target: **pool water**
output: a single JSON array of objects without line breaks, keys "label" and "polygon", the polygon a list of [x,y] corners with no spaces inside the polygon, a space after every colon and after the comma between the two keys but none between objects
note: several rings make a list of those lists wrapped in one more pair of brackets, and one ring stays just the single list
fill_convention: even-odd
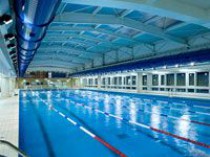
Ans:
[{"label": "pool water", "polygon": [[19,125],[19,147],[31,157],[115,157],[119,156],[136,157],[210,157],[210,101],[206,100],[189,99],[135,94],[118,93],[82,90],[37,90],[32,91],[20,91],[20,110],[19,114],[20,118]]}]

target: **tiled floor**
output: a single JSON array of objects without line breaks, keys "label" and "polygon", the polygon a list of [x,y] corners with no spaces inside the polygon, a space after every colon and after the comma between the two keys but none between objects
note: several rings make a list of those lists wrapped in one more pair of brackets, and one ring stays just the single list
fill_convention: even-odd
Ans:
[{"label": "tiled floor", "polygon": [[[0,98],[0,138],[4,138],[6,140],[10,142],[16,146],[18,146],[18,136],[19,112],[19,103],[18,96],[12,96],[14,97],[4,98]],[[0,143],[0,156],[16,157],[18,156],[16,152],[7,146]]]}]

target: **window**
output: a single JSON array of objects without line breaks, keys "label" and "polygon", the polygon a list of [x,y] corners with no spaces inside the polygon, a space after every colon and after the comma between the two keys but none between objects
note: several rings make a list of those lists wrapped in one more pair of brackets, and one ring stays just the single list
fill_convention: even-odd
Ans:
[{"label": "window", "polygon": [[111,80],[109,76],[108,79],[108,85],[110,85],[111,81],[109,80]]},{"label": "window", "polygon": [[98,85],[98,80],[99,79],[95,78],[95,85]]},{"label": "window", "polygon": [[113,80],[113,84],[116,85],[117,85],[117,77],[114,77]]},{"label": "window", "polygon": [[102,78],[102,84],[105,85],[105,78]]},{"label": "window", "polygon": [[195,80],[194,77],[195,79],[195,74],[194,73],[190,73],[189,76],[189,86],[194,86],[195,84]]},{"label": "window", "polygon": [[126,76],[126,85],[131,85],[131,77],[130,76]]},{"label": "window", "polygon": [[136,85],[136,76],[132,76],[132,85]]},{"label": "window", "polygon": [[145,87],[147,84],[147,75],[143,75],[142,79],[142,83]]},{"label": "window", "polygon": [[86,86],[87,84],[87,79],[83,79],[83,85]]},{"label": "window", "polygon": [[197,86],[202,86],[207,87],[209,84],[209,73],[207,72],[198,72],[197,75]]},{"label": "window", "polygon": [[119,77],[119,85],[122,85],[122,77]]},{"label": "window", "polygon": [[161,85],[165,85],[165,76],[163,75],[161,75]]},{"label": "window", "polygon": [[89,83],[87,84],[92,85],[93,83],[93,79],[91,77],[89,80]]},{"label": "window", "polygon": [[167,82],[167,86],[173,86],[174,84],[174,74],[167,74],[166,76]]},{"label": "window", "polygon": [[124,76],[123,79],[124,85],[126,85],[126,80]]},{"label": "window", "polygon": [[152,75],[152,85],[154,86],[158,86],[158,75],[156,74],[157,75]]},{"label": "window", "polygon": [[186,84],[186,80],[185,73],[178,73],[177,76],[177,86],[185,86]]}]

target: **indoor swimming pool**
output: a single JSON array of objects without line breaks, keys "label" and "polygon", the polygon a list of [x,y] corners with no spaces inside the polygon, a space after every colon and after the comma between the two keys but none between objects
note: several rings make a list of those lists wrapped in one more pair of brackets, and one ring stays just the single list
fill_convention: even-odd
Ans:
[{"label": "indoor swimming pool", "polygon": [[82,90],[22,90],[20,93],[19,132],[19,147],[31,157],[117,157],[115,156],[128,157],[210,157],[210,100],[189,99],[147,95],[109,92]]}]

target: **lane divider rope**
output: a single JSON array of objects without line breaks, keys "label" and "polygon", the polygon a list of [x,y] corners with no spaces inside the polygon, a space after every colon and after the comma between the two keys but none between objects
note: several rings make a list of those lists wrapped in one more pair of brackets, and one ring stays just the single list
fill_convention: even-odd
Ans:
[{"label": "lane divider rope", "polygon": [[[56,109],[52,106],[51,105],[51,109],[57,113],[61,116],[66,119],[72,124],[77,127],[86,134],[93,138],[105,146],[109,149],[116,154],[121,157],[127,157],[127,155],[126,155],[116,148],[104,140],[93,133],[73,120],[69,117],[68,117],[61,112]],[[49,106],[48,103],[39,97],[42,102],[47,106]]]},{"label": "lane divider rope", "polygon": [[158,115],[163,117],[168,118],[179,120],[185,121],[193,123],[200,125],[202,125],[210,127],[210,123],[202,122],[194,120],[190,120],[183,118],[181,118],[165,114],[164,114],[157,112],[152,112],[146,111],[142,109],[140,109],[137,111],[135,109],[129,108],[125,105],[122,105],[123,109],[130,109],[130,110],[135,112],[140,112],[152,114]]},{"label": "lane divider rope", "polygon": [[[190,104],[187,106],[194,107],[205,109],[210,109],[210,107],[202,105],[198,105]],[[92,92],[91,94],[89,93],[85,93],[85,95],[89,95],[93,96]],[[74,91],[69,91],[72,93],[70,94],[75,94]],[[65,91],[62,91],[66,93],[67,93],[66,89]],[[99,92],[97,91],[95,92],[93,93],[95,93]],[[137,98],[139,97],[135,97],[133,98]],[[90,89],[89,91],[91,91]],[[78,94],[77,92],[76,94]],[[97,95],[96,94],[96,96],[97,96]]]},{"label": "lane divider rope", "polygon": [[155,128],[151,126],[145,125],[145,124],[134,121],[120,117],[121,116],[118,116],[102,111],[91,107],[83,104],[78,103],[74,103],[75,105],[79,105],[83,107],[84,108],[89,109],[96,112],[104,115],[110,117],[116,118],[116,119],[124,121],[141,127],[147,129],[153,130],[153,131],[167,135],[184,141],[207,148],[209,148],[210,150],[210,145],[208,144],[197,141],[187,138],[177,135],[171,133],[166,131]]}]

